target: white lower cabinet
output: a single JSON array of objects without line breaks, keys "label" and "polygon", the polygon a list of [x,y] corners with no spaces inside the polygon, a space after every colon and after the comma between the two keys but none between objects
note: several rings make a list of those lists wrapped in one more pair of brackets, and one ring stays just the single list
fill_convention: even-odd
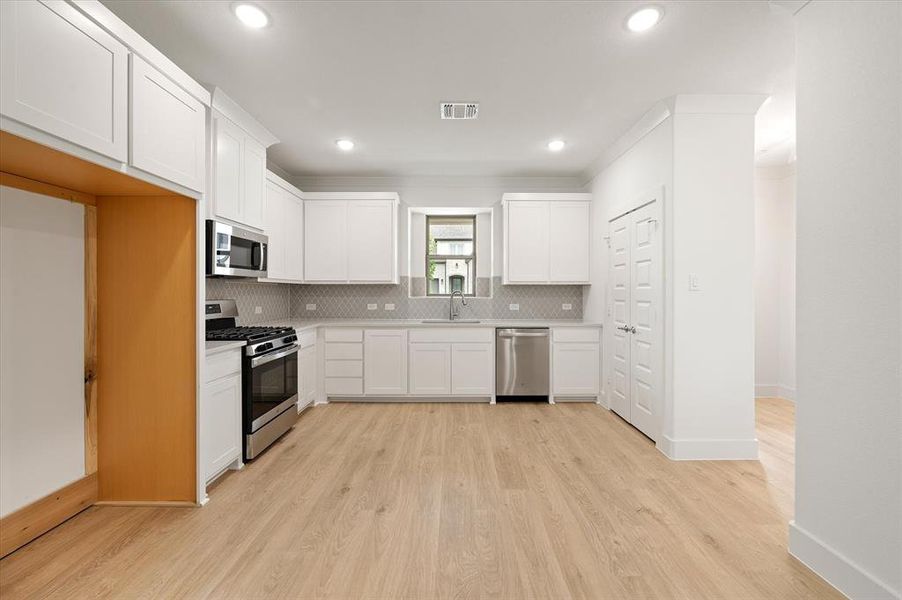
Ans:
[{"label": "white lower cabinet", "polygon": [[366,395],[407,395],[408,339],[406,330],[381,329],[365,330],[364,345],[364,390]]},{"label": "white lower cabinet", "polygon": [[600,385],[600,330],[596,328],[567,328],[553,330],[552,365],[552,392],[554,396],[571,397],[598,397]]},{"label": "white lower cabinet", "polygon": [[494,359],[491,343],[457,343],[452,344],[451,355],[452,382],[451,391],[452,395],[492,395],[493,391]]},{"label": "white lower cabinet", "polygon": [[409,348],[409,368],[410,394],[424,396],[447,395],[451,394],[451,343],[438,343],[426,342],[424,343],[410,343]]},{"label": "white lower cabinet", "polygon": [[208,484],[231,465],[240,463],[242,454],[242,413],[241,365],[240,348],[206,357],[206,374],[207,380],[203,388],[201,410],[201,434],[202,462],[205,480]]},{"label": "white lower cabinet", "polygon": [[315,341],[316,337],[316,332],[308,332],[300,335],[300,344],[301,348],[298,353],[298,413],[315,403],[317,391],[317,358]]}]

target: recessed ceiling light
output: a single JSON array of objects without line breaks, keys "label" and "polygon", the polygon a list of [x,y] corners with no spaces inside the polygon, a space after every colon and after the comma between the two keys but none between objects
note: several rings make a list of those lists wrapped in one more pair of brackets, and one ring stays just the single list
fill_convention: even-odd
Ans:
[{"label": "recessed ceiling light", "polygon": [[353,149],[355,145],[354,142],[348,139],[340,139],[335,142],[338,148],[344,151],[349,151]]},{"label": "recessed ceiling light", "polygon": [[630,15],[627,21],[627,27],[631,32],[638,33],[646,31],[655,26],[662,19],[662,9],[655,7],[646,7],[636,11]]},{"label": "recessed ceiling light", "polygon": [[565,146],[565,142],[562,140],[552,140],[547,145],[548,149],[553,152],[558,152],[562,150]]},{"label": "recessed ceiling light", "polygon": [[254,4],[244,3],[238,3],[233,6],[233,11],[236,17],[245,25],[251,28],[257,29],[265,27],[269,24],[269,17],[263,10]]}]

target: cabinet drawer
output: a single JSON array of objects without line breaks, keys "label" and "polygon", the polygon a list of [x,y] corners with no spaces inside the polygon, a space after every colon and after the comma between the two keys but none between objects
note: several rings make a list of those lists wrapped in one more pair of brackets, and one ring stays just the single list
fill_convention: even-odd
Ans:
[{"label": "cabinet drawer", "polygon": [[356,360],[327,360],[325,363],[325,377],[363,377],[363,365],[362,361]]},{"label": "cabinet drawer", "polygon": [[363,345],[360,343],[333,343],[326,343],[325,354],[326,360],[362,360],[363,356]]},{"label": "cabinet drawer", "polygon": [[565,328],[559,328],[553,329],[553,342],[567,342],[596,343],[600,341],[600,328],[584,328],[569,327]]},{"label": "cabinet drawer", "polygon": [[487,327],[480,328],[451,326],[440,328],[420,328],[410,329],[409,338],[410,343],[468,343],[493,342],[494,329]]},{"label": "cabinet drawer", "polygon": [[205,382],[210,382],[223,377],[241,372],[241,347],[233,350],[223,352],[206,357]]},{"label": "cabinet drawer", "polygon": [[363,330],[356,328],[332,328],[325,330],[325,341],[330,342],[363,342]]},{"label": "cabinet drawer", "polygon": [[299,334],[298,337],[299,344],[302,349],[308,347],[315,346],[316,342],[316,331],[315,330],[311,331],[305,331]]},{"label": "cabinet drawer", "polygon": [[326,394],[331,396],[338,395],[362,395],[363,391],[363,382],[362,378],[331,378],[327,377],[325,380],[325,388]]}]

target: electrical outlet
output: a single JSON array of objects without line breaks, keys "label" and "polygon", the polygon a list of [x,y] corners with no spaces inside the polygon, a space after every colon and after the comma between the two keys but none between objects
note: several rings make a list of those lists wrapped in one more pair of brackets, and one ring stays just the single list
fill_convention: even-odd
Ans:
[{"label": "electrical outlet", "polygon": [[393,303],[386,303],[384,306],[384,310],[387,311],[394,311],[395,309],[395,304]]},{"label": "electrical outlet", "polygon": [[562,310],[565,311],[571,311],[572,309],[572,304],[570,303],[563,303],[562,306]]},{"label": "electrical outlet", "polygon": [[700,291],[701,289],[699,278],[697,274],[689,274],[689,291]]},{"label": "electrical outlet", "polygon": [[513,304],[509,304],[509,310],[514,311],[519,311],[519,304],[517,303],[511,303]]},{"label": "electrical outlet", "polygon": [[262,314],[262,307],[260,306],[255,306],[255,308],[254,310],[255,314]]},{"label": "electrical outlet", "polygon": [[367,310],[374,311],[372,310],[377,310],[378,306],[378,304],[376,303],[368,303],[367,306]]},{"label": "electrical outlet", "polygon": [[306,304],[306,310],[309,311],[315,311],[317,307],[318,306],[314,303],[310,303]]}]

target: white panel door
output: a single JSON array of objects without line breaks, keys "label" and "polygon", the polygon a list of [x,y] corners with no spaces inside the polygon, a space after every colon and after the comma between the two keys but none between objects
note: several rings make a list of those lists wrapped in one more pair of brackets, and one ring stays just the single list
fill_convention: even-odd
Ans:
[{"label": "white panel door", "polygon": [[451,356],[452,386],[451,391],[452,395],[465,395],[488,396],[492,395],[494,382],[493,371],[494,362],[493,347],[491,343],[456,343],[452,345]]},{"label": "white panel door", "polygon": [[245,135],[243,147],[244,171],[244,188],[242,212],[242,223],[258,229],[263,227],[263,200],[266,181],[266,151],[265,147],[249,136]]},{"label": "white panel door", "polygon": [[287,277],[289,260],[288,255],[288,242],[286,234],[290,234],[287,219],[287,208],[286,193],[280,186],[268,181],[265,190],[263,209],[264,224],[263,229],[268,238],[268,254],[267,277],[273,279],[283,279]]},{"label": "white panel door", "polygon": [[432,396],[445,396],[451,394],[451,344],[445,343],[418,343],[409,344],[409,389],[411,395]]},{"label": "white panel door", "polygon": [[348,238],[348,277],[351,282],[392,282],[394,275],[395,237],[393,212],[396,208],[391,200],[349,201],[347,210]]},{"label": "white panel door", "polygon": [[611,297],[610,311],[611,331],[609,337],[611,347],[609,352],[611,367],[611,408],[629,422],[630,416],[630,246],[631,215],[627,214],[618,218],[610,223],[610,254],[609,281]]},{"label": "white panel door", "polygon": [[507,238],[505,243],[506,255],[506,281],[513,283],[548,282],[549,275],[548,202],[512,201],[507,203],[507,207],[505,234]]},{"label": "white panel door", "polygon": [[66,2],[0,1],[0,114],[122,162],[127,161],[128,67],[128,49]]},{"label": "white panel door", "polygon": [[285,262],[285,278],[295,281],[303,281],[303,204],[301,199],[288,192],[284,192],[285,224],[282,231],[285,238],[286,257]]},{"label": "white panel door", "polygon": [[136,55],[131,55],[130,163],[138,168],[191,189],[202,192],[204,187],[206,163],[205,158],[205,108],[203,104],[191,96],[158,71]]},{"label": "white panel door", "polygon": [[659,315],[661,310],[662,290],[661,266],[659,257],[660,243],[657,214],[658,206],[656,202],[645,206],[629,214],[631,230],[630,241],[630,284],[631,344],[630,411],[629,422],[655,441],[658,435],[658,402],[661,392],[661,366],[660,362],[662,333]]},{"label": "white panel door", "polygon": [[364,346],[364,389],[366,395],[403,395],[407,393],[407,369],[408,365],[407,350],[407,330],[396,330],[378,329],[365,331]]},{"label": "white panel door", "polygon": [[567,396],[597,396],[599,388],[599,345],[595,343],[571,343],[554,343],[552,359],[552,387],[554,395]]},{"label": "white panel door", "polygon": [[205,481],[208,481],[240,456],[242,451],[241,436],[241,375],[234,374],[205,385],[202,404],[203,426],[203,451],[202,462],[204,466]]},{"label": "white panel door", "polygon": [[589,202],[549,202],[549,278],[551,282],[589,283],[589,262],[590,258],[589,235],[590,220],[589,218]]},{"label": "white panel door", "polygon": [[213,119],[214,139],[214,162],[213,201],[214,212],[216,216],[242,223],[242,215],[244,176],[244,166],[243,150],[245,133],[225,117],[218,115]]},{"label": "white panel door", "polygon": [[304,203],[304,266],[305,282],[344,282],[348,280],[347,247],[347,201],[311,201]]}]

